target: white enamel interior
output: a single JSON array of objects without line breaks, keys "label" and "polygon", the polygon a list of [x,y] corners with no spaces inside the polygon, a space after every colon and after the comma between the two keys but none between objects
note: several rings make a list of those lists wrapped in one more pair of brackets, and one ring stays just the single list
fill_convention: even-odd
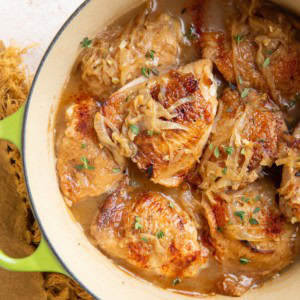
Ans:
[{"label": "white enamel interior", "polygon": [[[55,160],[53,140],[53,112],[55,111],[60,94],[78,53],[78,45],[85,36],[91,36],[99,29],[140,1],[136,0],[91,0],[69,24],[61,34],[50,51],[43,65],[36,81],[28,109],[25,131],[24,156],[29,188],[35,210],[40,220],[40,224],[58,257],[79,282],[98,298],[104,300],[133,300],[138,299],[142,300],[167,299],[178,300],[191,298],[154,287],[148,283],[135,279],[119,269],[88,242],[78,225],[74,221],[65,205],[59,189],[55,171]],[[246,293],[241,299],[262,300],[270,299],[279,300],[300,297],[300,269],[295,264],[289,271],[284,273],[281,278],[267,284],[261,288]],[[211,299],[233,299],[228,297],[216,296]],[[297,2],[300,9],[300,0],[292,3]]]}]

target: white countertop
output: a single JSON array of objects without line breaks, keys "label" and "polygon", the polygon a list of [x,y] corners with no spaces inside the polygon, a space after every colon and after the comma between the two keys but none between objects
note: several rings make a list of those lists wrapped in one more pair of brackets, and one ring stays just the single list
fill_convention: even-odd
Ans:
[{"label": "white countertop", "polygon": [[29,54],[24,61],[29,65],[31,73],[35,71],[45,51],[55,35],[63,24],[72,13],[84,0],[0,0],[0,39],[4,41],[6,45],[14,43],[21,47],[25,47],[33,43],[38,43],[38,46],[28,52]]}]

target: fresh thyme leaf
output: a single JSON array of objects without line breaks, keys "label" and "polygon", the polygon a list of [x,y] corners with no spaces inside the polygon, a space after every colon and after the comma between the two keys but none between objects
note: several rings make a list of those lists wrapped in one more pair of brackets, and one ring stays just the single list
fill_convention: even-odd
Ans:
[{"label": "fresh thyme leaf", "polygon": [[225,150],[228,155],[232,155],[233,151],[234,153],[234,148],[231,146],[227,146],[229,147],[225,147]]},{"label": "fresh thyme leaf", "polygon": [[146,237],[142,237],[141,240],[147,243],[148,243],[148,239]]},{"label": "fresh thyme leaf", "polygon": [[84,156],[81,157],[81,163],[82,161],[83,165],[76,165],[75,168],[79,170],[85,169],[89,170],[93,170],[96,168],[93,166],[89,165],[89,163],[88,159]]},{"label": "fresh thyme leaf", "polygon": [[169,207],[173,209],[174,208],[174,204],[175,203],[171,202],[169,203]]},{"label": "fresh thyme leaf", "polygon": [[133,124],[130,124],[130,130],[136,135],[138,135],[140,130],[138,126]]},{"label": "fresh thyme leaf", "polygon": [[87,145],[83,143],[81,145],[81,149],[85,149]]},{"label": "fresh thyme leaf", "polygon": [[121,171],[121,169],[119,168],[113,168],[112,171],[114,173],[120,173]]},{"label": "fresh thyme leaf", "polygon": [[225,175],[227,174],[227,167],[226,167],[222,170],[222,174]]},{"label": "fresh thyme leaf", "polygon": [[156,233],[156,237],[159,239],[163,238],[165,234],[164,233],[163,231],[160,231]]},{"label": "fresh thyme leaf", "polygon": [[81,47],[84,48],[90,48],[92,45],[93,40],[91,40],[87,37],[85,37],[80,43]]},{"label": "fresh thyme leaf", "polygon": [[243,147],[241,150],[241,154],[244,155],[245,155],[245,149]]},{"label": "fresh thyme leaf", "polygon": [[217,146],[214,151],[214,155],[217,159],[219,157],[220,153],[219,149]]},{"label": "fresh thyme leaf", "polygon": [[249,92],[249,88],[246,88],[242,91],[241,96],[243,98],[244,98],[248,96]]},{"label": "fresh thyme leaf", "polygon": [[81,170],[85,167],[82,165],[76,165],[75,168],[79,170]]},{"label": "fresh thyme leaf", "polygon": [[234,215],[238,217],[242,220],[244,220],[245,215],[245,211],[238,211],[234,212]]},{"label": "fresh thyme leaf", "polygon": [[140,217],[136,216],[135,219],[135,225],[134,223],[135,230],[139,230],[143,228],[141,224],[140,223]]},{"label": "fresh thyme leaf", "polygon": [[142,67],[141,70],[142,75],[143,75],[147,78],[151,77],[150,76],[150,69],[147,67]]},{"label": "fresh thyme leaf", "polygon": [[240,35],[235,35],[237,36],[234,36],[235,41],[239,44],[243,39],[243,38],[245,38]]},{"label": "fresh thyme leaf", "polygon": [[258,225],[260,223],[256,220],[258,219],[252,218],[250,218],[249,221],[250,224],[254,225]]},{"label": "fresh thyme leaf", "polygon": [[243,80],[241,76],[238,76],[239,82],[242,86],[243,83]]},{"label": "fresh thyme leaf", "polygon": [[211,150],[213,149],[213,145],[211,143],[209,146],[210,151]]},{"label": "fresh thyme leaf", "polygon": [[246,203],[250,202],[249,201],[249,198],[248,198],[244,196],[242,196],[241,200]]},{"label": "fresh thyme leaf", "polygon": [[149,130],[147,130],[148,137],[149,136],[153,136],[154,132],[155,131]]},{"label": "fresh thyme leaf", "polygon": [[253,212],[253,214],[255,214],[259,212],[260,210],[260,208],[258,207],[256,207]]},{"label": "fresh thyme leaf", "polygon": [[249,263],[250,261],[248,259],[244,258],[240,258],[240,264],[245,265]]},{"label": "fresh thyme leaf", "polygon": [[264,68],[268,66],[270,63],[270,57],[267,57],[264,62],[263,65]]},{"label": "fresh thyme leaf", "polygon": [[152,50],[148,50],[146,54],[146,58],[152,58],[150,59],[154,60],[154,58],[156,51]]}]

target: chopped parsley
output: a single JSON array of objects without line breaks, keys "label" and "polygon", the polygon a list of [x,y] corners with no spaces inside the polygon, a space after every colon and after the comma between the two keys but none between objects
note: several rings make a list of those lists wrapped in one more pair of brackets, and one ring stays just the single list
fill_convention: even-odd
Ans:
[{"label": "chopped parsley", "polygon": [[173,287],[174,286],[180,283],[181,281],[181,279],[177,277],[178,278],[175,278],[172,282]]},{"label": "chopped parsley", "polygon": [[84,156],[81,157],[81,162],[84,164],[80,165],[76,165],[75,168],[79,170],[83,170],[84,169],[89,170],[93,170],[96,168],[93,166],[89,165],[89,163],[88,159]]},{"label": "chopped parsley", "polygon": [[242,220],[244,220],[245,215],[245,211],[238,211],[234,212],[234,215],[238,217]]},{"label": "chopped parsley", "polygon": [[245,265],[249,263],[250,261],[248,259],[244,258],[240,258],[240,264]]},{"label": "chopped parsley", "polygon": [[156,233],[156,237],[159,239],[163,238],[165,234],[164,233],[163,231],[160,231]]},{"label": "chopped parsley", "polygon": [[217,146],[214,151],[214,155],[217,159],[219,157],[220,153],[219,149]]},{"label": "chopped parsley", "polygon": [[121,169],[119,168],[113,168],[112,171],[114,173],[120,173],[121,171]]},{"label": "chopped parsley", "polygon": [[249,221],[250,224],[254,225],[258,225],[260,223],[256,220],[258,219],[252,218],[250,218]]},{"label": "chopped parsley", "polygon": [[173,202],[169,202],[169,207],[173,209],[174,207],[174,203]]},{"label": "chopped parsley", "polygon": [[245,155],[245,149],[243,147],[241,150],[241,154],[244,155]]},{"label": "chopped parsley", "polygon": [[133,124],[130,124],[130,130],[136,135],[138,135],[140,130],[138,126]]},{"label": "chopped parsley", "polygon": [[243,80],[241,76],[238,76],[239,82],[242,86],[243,83]]},{"label": "chopped parsley", "polygon": [[243,38],[245,38],[240,35],[235,35],[237,36],[234,36],[235,41],[239,44],[243,39]]},{"label": "chopped parsley", "polygon": [[146,54],[146,58],[152,58],[150,59],[154,60],[154,57],[156,53],[156,51],[152,50],[148,50]]},{"label": "chopped parsley", "polygon": [[211,143],[209,146],[210,151],[211,150],[213,149],[213,145]]},{"label": "chopped parsley", "polygon": [[241,96],[243,98],[244,98],[248,96],[249,92],[249,88],[246,88],[242,91]]},{"label": "chopped parsley", "polygon": [[249,201],[249,198],[248,198],[244,196],[242,196],[241,200],[246,203],[250,202]]},{"label": "chopped parsley", "polygon": [[260,210],[260,208],[258,207],[256,207],[253,212],[253,214],[255,214],[259,212]]},{"label": "chopped parsley", "polygon": [[81,149],[85,149],[87,145],[83,143],[81,145]]},{"label": "chopped parsley", "polygon": [[146,237],[142,237],[141,240],[147,243],[148,243],[148,239]]},{"label": "chopped parsley", "polygon": [[84,48],[90,48],[92,45],[93,40],[91,40],[87,37],[85,37],[80,43],[81,47]]},{"label": "chopped parsley", "polygon": [[149,130],[147,130],[148,137],[149,136],[153,136],[154,132],[155,131]]},{"label": "chopped parsley", "polygon": [[267,57],[264,62],[263,65],[264,68],[268,66],[270,63],[270,57]]},{"label": "chopped parsley", "polygon": [[150,72],[151,72],[150,68],[146,67],[142,67],[141,70],[142,75],[146,77],[147,78],[151,77],[150,76]]},{"label": "chopped parsley", "polygon": [[228,155],[232,155],[233,151],[234,153],[234,148],[231,146],[227,146],[229,147],[224,147],[225,150]]},{"label": "chopped parsley", "polygon": [[143,228],[141,224],[140,223],[140,217],[136,216],[135,219],[135,225],[134,223],[135,230],[139,230]]},{"label": "chopped parsley", "polygon": [[222,174],[225,175],[227,174],[227,167],[226,167],[222,170]]}]

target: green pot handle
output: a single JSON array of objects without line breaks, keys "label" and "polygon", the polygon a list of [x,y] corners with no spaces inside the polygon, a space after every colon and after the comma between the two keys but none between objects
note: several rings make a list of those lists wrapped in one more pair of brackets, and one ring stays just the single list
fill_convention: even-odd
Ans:
[{"label": "green pot handle", "polygon": [[[16,259],[10,257],[5,254],[0,250],[0,267],[10,271],[33,272],[55,272],[64,274],[68,275],[64,268],[61,265],[49,247],[44,237],[42,237],[41,241],[38,247],[34,253],[28,257]],[[15,144],[21,152],[22,134],[22,127],[25,108],[23,105],[18,111],[5,119],[0,121],[0,139],[4,139],[9,141]]]}]

